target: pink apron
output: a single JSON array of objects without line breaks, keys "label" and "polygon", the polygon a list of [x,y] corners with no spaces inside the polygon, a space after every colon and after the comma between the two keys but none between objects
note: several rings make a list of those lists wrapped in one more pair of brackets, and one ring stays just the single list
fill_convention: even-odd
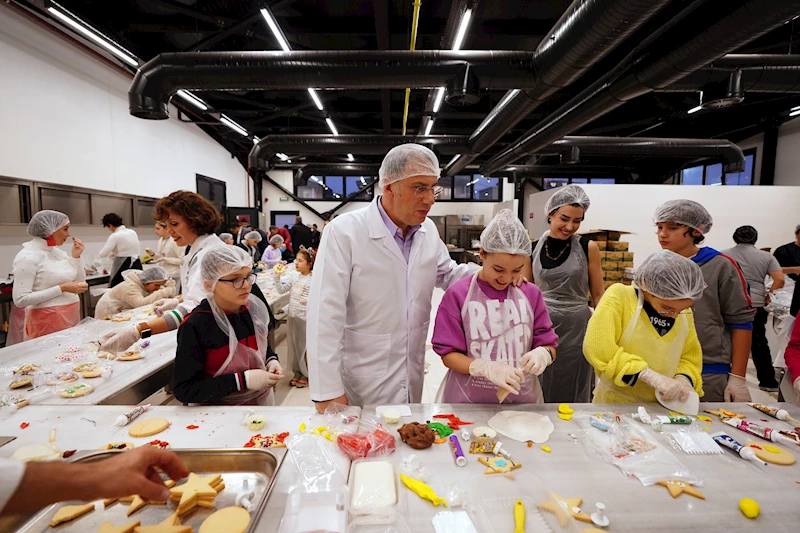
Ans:
[{"label": "pink apron", "polygon": [[[475,359],[481,358],[505,363],[513,367],[519,367],[519,359],[532,348],[532,327],[534,322],[533,311],[528,299],[520,289],[509,285],[506,299],[502,302],[487,297],[477,285],[477,273],[471,281],[469,290],[462,308],[462,324],[466,337],[467,355]],[[496,394],[498,386],[485,378],[467,375],[449,370],[442,385],[443,390],[442,401],[446,403],[499,403]],[[541,403],[543,399],[539,379],[527,373],[519,395],[509,394],[504,403]]]}]

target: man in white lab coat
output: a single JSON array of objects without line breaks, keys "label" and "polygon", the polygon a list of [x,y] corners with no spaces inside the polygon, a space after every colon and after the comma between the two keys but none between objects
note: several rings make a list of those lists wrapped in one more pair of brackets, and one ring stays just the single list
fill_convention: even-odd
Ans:
[{"label": "man in white lab coat", "polygon": [[425,342],[429,325],[433,287],[446,289],[454,282],[477,271],[475,265],[459,265],[452,261],[434,223],[426,217],[442,188],[437,184],[440,172],[437,156],[428,148],[415,144],[403,144],[388,151],[379,170],[380,182],[384,190],[368,207],[339,216],[325,228],[315,264],[307,311],[307,344],[311,398],[322,413],[330,402],[358,405],[375,404],[417,403],[421,401],[424,377]]}]

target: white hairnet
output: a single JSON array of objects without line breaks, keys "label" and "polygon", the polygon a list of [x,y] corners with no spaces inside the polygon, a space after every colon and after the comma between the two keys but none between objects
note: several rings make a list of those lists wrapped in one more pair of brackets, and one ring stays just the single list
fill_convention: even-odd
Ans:
[{"label": "white hairnet", "polygon": [[233,235],[230,233],[221,233],[219,236],[220,239],[224,242],[229,241],[227,240],[233,239]]},{"label": "white hairnet", "polygon": [[798,224],[795,229],[795,234],[800,233],[800,224]]},{"label": "white hairnet", "polygon": [[681,199],[668,201],[658,207],[654,216],[654,223],[657,224],[663,222],[672,222],[688,226],[701,232],[704,236],[711,230],[713,223],[713,219],[706,209],[699,203],[691,200]]},{"label": "white hairnet", "polygon": [[284,238],[280,235],[276,234],[269,239],[269,244],[272,245],[285,242]]},{"label": "white hairnet", "polygon": [[433,151],[422,145],[411,143],[406,143],[392,148],[385,156],[379,170],[380,183],[381,187],[416,176],[425,176],[440,177],[441,173],[437,156]]},{"label": "white hairnet", "polygon": [[33,215],[27,227],[27,233],[32,236],[46,239],[59,229],[69,223],[68,215],[60,212],[51,210],[42,210]]},{"label": "white hairnet", "polygon": [[530,256],[532,249],[531,241],[524,226],[514,213],[509,209],[503,209],[495,216],[481,233],[480,244],[483,251],[487,253],[504,253],[508,254]]},{"label": "white hairnet", "polygon": [[201,262],[201,274],[203,279],[212,282],[212,289],[208,292],[213,292],[213,287],[220,278],[231,274],[245,267],[251,268],[253,264],[251,256],[243,249],[239,247],[227,246],[214,246],[205,253]]},{"label": "white hairnet", "polygon": [[256,231],[251,231],[246,234],[245,237],[246,240],[253,240],[257,242],[261,242],[262,241],[262,237],[260,233]]},{"label": "white hairnet", "polygon": [[170,278],[167,272],[162,266],[153,266],[141,271],[136,272],[137,276],[142,284],[146,284],[161,281],[166,281]]},{"label": "white hairnet", "polygon": [[568,185],[566,186],[557,188],[555,193],[549,199],[545,207],[545,216],[548,216],[561,207],[568,205],[578,204],[586,213],[590,206],[590,199],[583,189],[577,185]]},{"label": "white hairnet", "polygon": [[702,297],[705,285],[703,275],[699,266],[691,260],[668,250],[662,250],[651,254],[636,271],[634,278],[636,285],[641,289],[661,299],[670,300],[690,299],[697,300]]}]

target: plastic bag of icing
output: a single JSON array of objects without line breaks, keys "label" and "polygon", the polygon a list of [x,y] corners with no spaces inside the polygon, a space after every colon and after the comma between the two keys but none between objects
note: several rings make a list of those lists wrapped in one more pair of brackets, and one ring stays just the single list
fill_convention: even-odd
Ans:
[{"label": "plastic bag of icing", "polygon": [[298,470],[300,482],[307,492],[329,491],[333,488],[346,484],[346,475],[338,468],[334,459],[326,445],[323,437],[318,434],[309,432],[291,434],[285,441],[290,454]]},{"label": "plastic bag of icing", "polygon": [[359,426],[359,431],[356,433],[343,433],[337,436],[336,442],[340,449],[352,460],[369,457],[380,457],[388,454],[394,452],[396,448],[394,435],[389,430],[369,416],[362,416]]}]

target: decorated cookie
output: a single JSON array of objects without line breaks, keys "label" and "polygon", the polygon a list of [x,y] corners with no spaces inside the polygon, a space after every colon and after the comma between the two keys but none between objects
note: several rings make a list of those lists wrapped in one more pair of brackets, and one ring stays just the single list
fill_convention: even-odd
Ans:
[{"label": "decorated cookie", "polygon": [[102,374],[102,370],[98,369],[93,369],[95,370],[87,370],[82,372],[82,377],[85,378],[89,379],[96,378],[100,377]]},{"label": "decorated cookie", "polygon": [[101,450],[118,450],[123,451],[130,450],[134,449],[134,444],[129,442],[112,442],[103,447],[99,448]]},{"label": "decorated cookie", "polygon": [[283,433],[278,433],[271,435],[267,435],[263,436],[259,434],[252,437],[243,447],[248,448],[285,448],[284,440],[289,435],[288,431]]},{"label": "decorated cookie", "polygon": [[80,383],[64,389],[59,392],[60,397],[69,398],[81,397],[90,394],[94,390],[93,386],[85,383]]},{"label": "decorated cookie", "polygon": [[38,365],[28,364],[20,367],[14,370],[13,373],[15,375],[19,375],[26,376],[37,372],[40,368]]},{"label": "decorated cookie", "polygon": [[29,386],[32,384],[32,377],[28,376],[24,376],[26,377],[19,378],[12,381],[9,386],[10,389],[16,389]]},{"label": "decorated cookie", "polygon": [[793,465],[796,461],[795,456],[790,452],[782,448],[768,443],[758,442],[746,442],[745,446],[753,449],[758,458],[766,462],[778,465]]},{"label": "decorated cookie", "polygon": [[79,373],[94,370],[98,367],[98,363],[96,362],[90,362],[82,363],[78,364],[73,367],[73,371]]},{"label": "decorated cookie", "polygon": [[477,461],[487,467],[483,474],[494,474],[505,473],[520,468],[522,464],[500,456],[490,457],[492,458],[479,457]]},{"label": "decorated cookie", "polygon": [[134,361],[142,359],[143,355],[137,351],[130,351],[119,357],[118,358],[119,361]]}]

